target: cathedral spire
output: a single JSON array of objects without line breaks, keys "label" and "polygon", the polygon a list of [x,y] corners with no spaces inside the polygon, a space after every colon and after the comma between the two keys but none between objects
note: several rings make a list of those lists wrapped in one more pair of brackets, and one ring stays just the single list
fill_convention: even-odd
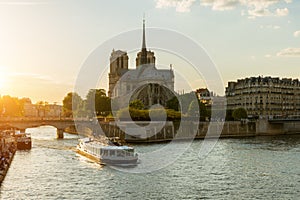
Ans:
[{"label": "cathedral spire", "polygon": [[142,45],[142,49],[146,49],[146,45],[145,36],[145,15],[143,18],[143,38]]},{"label": "cathedral spire", "polygon": [[142,42],[141,57],[141,63],[140,63],[141,65],[146,64],[147,64],[147,51],[146,46],[145,31],[145,17],[143,17],[143,37]]}]

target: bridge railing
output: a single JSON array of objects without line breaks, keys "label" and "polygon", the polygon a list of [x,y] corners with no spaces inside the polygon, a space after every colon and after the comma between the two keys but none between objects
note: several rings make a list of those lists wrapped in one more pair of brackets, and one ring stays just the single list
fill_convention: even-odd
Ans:
[{"label": "bridge railing", "polygon": [[0,121],[6,121],[4,122],[11,121],[68,121],[73,120],[73,118],[63,117],[0,117]]},{"label": "bridge railing", "polygon": [[292,120],[292,121],[296,120],[300,120],[300,115],[288,115],[286,116],[279,115],[275,116],[272,116],[267,119],[270,121],[285,121]]}]

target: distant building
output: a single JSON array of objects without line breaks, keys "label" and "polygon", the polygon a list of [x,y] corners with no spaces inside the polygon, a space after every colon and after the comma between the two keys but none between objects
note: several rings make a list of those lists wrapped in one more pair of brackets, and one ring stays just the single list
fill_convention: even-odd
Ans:
[{"label": "distant building", "polygon": [[49,104],[45,105],[45,117],[51,117],[56,118],[61,117],[62,113],[62,106],[60,105],[52,104]]},{"label": "distant building", "polygon": [[24,117],[37,117],[38,115],[38,110],[35,104],[32,104],[31,100],[29,98],[25,98],[27,99],[24,99]]},{"label": "distant building", "polygon": [[279,115],[283,116],[292,115],[300,115],[300,83],[298,79],[282,78],[262,77],[254,77],[242,79],[237,80],[237,82],[228,82],[228,86],[226,88],[226,93],[227,103],[228,109],[235,109],[241,107],[247,109],[248,115],[259,116],[274,116]]},{"label": "distant building", "polygon": [[62,113],[62,107],[61,105],[51,104],[32,104],[31,100],[27,98],[24,103],[24,117],[42,117],[57,118],[61,117]]},{"label": "distant building", "polygon": [[174,73],[171,66],[170,69],[157,69],[155,65],[156,59],[154,55],[154,52],[147,50],[146,46],[145,33],[145,23],[143,20],[143,34],[142,47],[141,51],[137,53],[136,64],[136,69],[129,69],[128,62],[128,56],[126,52],[118,50],[117,51],[113,50],[111,54],[110,61],[109,83],[109,87],[108,96],[113,99],[121,97],[133,91],[132,99],[140,99],[147,108],[155,104],[160,104],[165,106],[168,100],[173,97],[174,85]]},{"label": "distant building", "polygon": [[200,88],[196,90],[196,94],[198,99],[199,99],[201,103],[205,104],[206,106],[210,106],[212,104],[212,100],[214,96],[213,92],[211,92],[206,88]]}]

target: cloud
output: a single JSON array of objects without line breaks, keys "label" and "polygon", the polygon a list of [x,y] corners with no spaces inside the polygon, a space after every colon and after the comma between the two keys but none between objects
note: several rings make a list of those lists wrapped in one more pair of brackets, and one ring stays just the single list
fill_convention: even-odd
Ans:
[{"label": "cloud", "polygon": [[164,8],[173,7],[175,8],[177,12],[190,12],[190,9],[192,5],[196,0],[156,0],[156,8]]},{"label": "cloud", "polygon": [[282,8],[284,9],[276,9],[276,15],[279,16],[285,16],[289,14],[289,10],[286,8]]},{"label": "cloud", "polygon": [[267,58],[271,58],[273,56],[271,54],[267,54],[263,57]]},{"label": "cloud", "polygon": [[267,25],[263,26],[265,25],[260,25],[261,30],[262,29],[266,28],[264,29],[272,29],[277,30],[281,28],[280,26],[276,25]]},{"label": "cloud", "polygon": [[[285,16],[289,14],[288,8],[274,8],[276,4],[278,4],[283,2],[291,4],[292,0],[197,0],[200,4],[202,6],[209,7],[213,10],[219,11],[232,10],[238,7],[243,7],[246,9],[242,9],[241,14],[243,16],[247,15],[248,18],[255,19],[256,17],[275,16]],[[191,7],[196,1],[196,0],[156,0],[156,8],[165,8],[172,7],[176,8],[176,12],[189,12]]]},{"label": "cloud", "polygon": [[300,35],[300,30],[294,32],[294,37],[299,37]]},{"label": "cloud", "polygon": [[201,0],[200,3],[203,6],[207,6],[212,7],[212,10],[220,10],[218,11],[230,10],[234,9],[240,2],[240,0]]},{"label": "cloud", "polygon": [[282,57],[300,57],[300,48],[287,48],[285,49],[284,49],[277,53],[277,56]]},{"label": "cloud", "polygon": [[[275,16],[279,16],[280,17],[285,16],[289,14],[289,10],[286,8],[278,8],[275,10],[274,11],[270,10],[270,7],[275,5],[276,4],[281,3],[281,1],[279,0],[240,0],[241,4],[247,7],[248,9],[248,18],[252,18],[253,19],[257,17]],[[286,0],[285,2],[287,3],[291,3],[293,1]]]}]

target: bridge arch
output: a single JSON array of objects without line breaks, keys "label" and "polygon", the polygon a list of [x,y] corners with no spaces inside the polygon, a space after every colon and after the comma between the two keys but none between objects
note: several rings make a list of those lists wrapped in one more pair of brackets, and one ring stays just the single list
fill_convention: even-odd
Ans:
[{"label": "bridge arch", "polygon": [[[0,129],[11,129],[11,128],[19,130],[24,133],[27,128],[33,128],[43,126],[52,126],[56,128],[57,130],[57,138],[63,138],[64,136],[64,131],[68,128],[74,126],[75,128],[75,124],[73,120],[74,119],[18,119],[12,120],[7,119],[9,120],[0,120]],[[86,127],[90,129],[90,130],[94,130],[93,129],[89,120],[83,120],[79,122],[80,127]],[[76,125],[76,129],[78,125],[78,123],[77,122]]]}]

